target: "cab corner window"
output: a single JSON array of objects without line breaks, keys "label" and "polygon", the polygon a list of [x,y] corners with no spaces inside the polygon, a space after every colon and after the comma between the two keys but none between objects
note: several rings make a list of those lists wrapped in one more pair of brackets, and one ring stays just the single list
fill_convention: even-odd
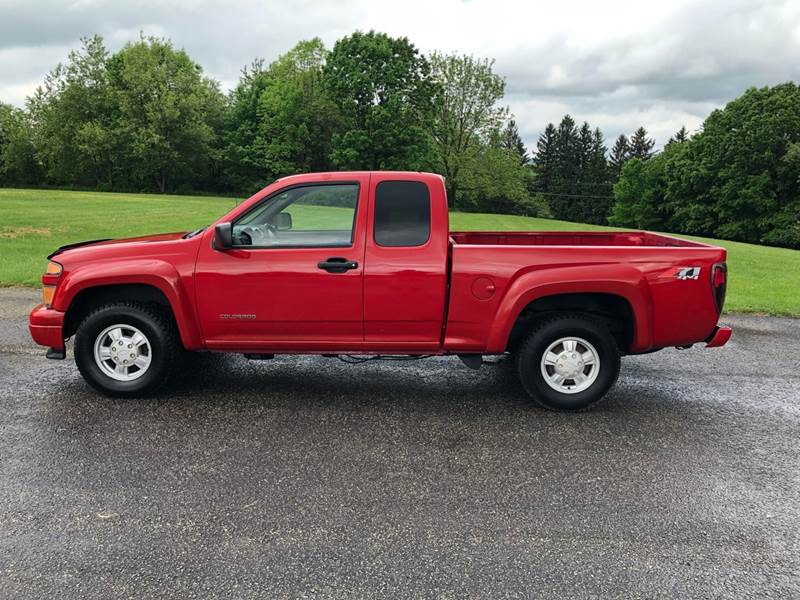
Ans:
[{"label": "cab corner window", "polygon": [[280,247],[347,247],[353,243],[354,226],[359,186],[355,183],[296,186],[280,192],[268,198],[233,224],[234,246],[259,248]]},{"label": "cab corner window", "polygon": [[430,236],[430,197],[428,188],[423,182],[407,181],[386,181],[378,184],[375,195],[374,240],[379,246],[390,247],[405,247],[420,246],[426,243]]}]

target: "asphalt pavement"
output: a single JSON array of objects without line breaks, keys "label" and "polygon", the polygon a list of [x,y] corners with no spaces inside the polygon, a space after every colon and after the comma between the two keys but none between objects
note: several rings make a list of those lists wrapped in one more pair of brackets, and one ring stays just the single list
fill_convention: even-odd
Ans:
[{"label": "asphalt pavement", "polygon": [[582,414],[554,414],[531,405],[506,363],[469,371],[455,358],[351,366],[323,357],[282,357],[255,363],[238,356],[202,355],[161,398],[146,400],[112,400],[99,396],[82,381],[72,360],[48,361],[26,336],[26,312],[38,301],[36,290],[0,289],[0,598],[232,597],[241,598],[497,598],[510,597],[631,598],[800,598],[800,320],[727,315],[735,336],[724,349],[673,350],[624,359],[621,379],[601,406]]}]

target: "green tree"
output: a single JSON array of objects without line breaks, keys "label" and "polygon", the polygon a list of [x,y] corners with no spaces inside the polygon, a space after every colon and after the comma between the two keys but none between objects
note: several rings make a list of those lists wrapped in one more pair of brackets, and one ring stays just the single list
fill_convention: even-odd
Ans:
[{"label": "green tree", "polygon": [[588,223],[605,224],[613,202],[611,190],[611,174],[606,159],[607,150],[602,133],[598,128],[592,129],[588,122],[584,122],[579,128],[570,115],[565,115],[558,127],[550,123],[538,140],[536,155],[533,160],[534,178],[533,190],[546,198],[556,218]]},{"label": "green tree", "polygon": [[459,207],[460,193],[467,164],[474,165],[475,158],[480,152],[480,145],[488,143],[488,138],[500,128],[507,115],[507,109],[496,106],[503,96],[505,84],[503,79],[492,71],[493,61],[465,55],[433,53],[430,58],[432,79],[438,84],[435,100],[436,111],[432,131],[433,145],[435,152],[434,168],[445,176],[448,195],[452,208]]},{"label": "green tree", "polygon": [[646,129],[643,127],[639,127],[630,138],[629,156],[632,158],[638,158],[642,160],[647,160],[653,156],[654,152],[655,140],[649,138]]},{"label": "green tree", "polygon": [[39,183],[40,172],[33,143],[33,133],[28,115],[23,111],[6,104],[0,102],[0,186],[4,186]]},{"label": "green tree", "polygon": [[461,181],[460,206],[462,210],[495,213],[517,214],[542,217],[550,216],[549,207],[541,196],[532,196],[528,186],[529,168],[521,162],[516,151],[505,146],[505,129],[497,129],[490,133],[485,143],[474,145],[466,162]]},{"label": "green tree", "polygon": [[319,38],[301,42],[266,68],[260,59],[244,70],[239,82],[230,95],[225,130],[225,181],[230,190],[251,192],[260,189],[267,180],[293,173],[330,170],[333,133],[342,129],[342,121],[337,107],[330,99],[322,80],[322,73],[328,52]]},{"label": "green tree", "polygon": [[614,181],[618,180],[624,166],[630,158],[630,145],[627,137],[622,133],[616,140],[610,152],[609,159],[609,167]]},{"label": "green tree", "polygon": [[331,168],[330,158],[333,134],[341,129],[341,120],[337,106],[330,99],[322,83],[322,72],[328,53],[319,37],[297,44],[291,51],[281,57],[270,66],[267,83],[259,101],[259,138],[267,171],[278,177],[296,172],[325,171]]},{"label": "green tree", "polygon": [[664,201],[667,188],[666,165],[670,158],[671,149],[665,149],[665,151],[649,160],[634,157],[625,163],[619,181],[613,186],[616,199],[609,221],[612,225],[645,229],[663,229],[669,220],[669,213]]},{"label": "green tree", "polygon": [[606,158],[607,150],[602,132],[599,128],[595,128],[592,135],[590,151],[585,168],[584,180],[586,184],[583,189],[588,198],[584,198],[585,211],[584,216],[585,222],[596,224],[606,224],[614,203],[613,186],[610,169]]},{"label": "green tree", "polygon": [[668,140],[667,145],[674,143],[681,143],[687,141],[689,138],[689,133],[685,126],[681,126],[681,128]]},{"label": "green tree", "polygon": [[687,232],[700,232],[726,238],[758,243],[769,243],[800,247],[800,238],[797,234],[800,194],[795,158],[796,145],[800,140],[800,87],[793,82],[770,87],[752,88],[720,110],[715,110],[705,121],[700,132],[681,145],[688,147],[691,170],[671,176],[668,200],[674,208],[673,224]]},{"label": "green tree", "polygon": [[503,133],[502,143],[503,147],[516,153],[519,158],[521,163],[526,164],[529,162],[530,158],[524,143],[521,137],[515,120],[513,118],[508,121]]},{"label": "green tree", "polygon": [[162,193],[168,190],[202,188],[212,183],[219,161],[216,134],[220,126],[225,103],[216,82],[203,76],[201,67],[191,59],[184,50],[176,50],[168,40],[143,36],[138,42],[128,44],[108,60],[109,85],[112,90],[118,122],[115,134],[124,149],[119,156],[127,167],[129,180],[134,186],[148,189],[153,186]]},{"label": "green tree", "polygon": [[722,109],[714,111],[705,121],[701,131],[684,142],[668,144],[662,153],[647,161],[646,167],[639,164],[625,169],[615,189],[616,199],[612,221],[619,225],[643,226],[750,242],[800,247],[800,106],[800,89],[795,83],[785,83],[771,88],[751,89]]},{"label": "green tree", "polygon": [[593,157],[594,147],[594,140],[592,128],[586,120],[578,130],[578,142],[579,148],[578,153],[579,163],[578,161],[579,172],[582,182],[586,180],[584,173],[587,169]]},{"label": "green tree", "polygon": [[269,81],[269,76],[262,60],[258,59],[243,69],[239,81],[234,89],[229,93],[227,108],[225,112],[222,139],[222,183],[228,191],[249,193],[259,190],[272,174],[268,173],[258,148],[260,141],[260,128],[259,109],[261,96]]},{"label": "green tree", "polygon": [[538,193],[546,193],[551,190],[555,181],[557,164],[556,149],[556,127],[551,123],[549,123],[537,141],[536,153],[532,159],[534,175],[534,186]]},{"label": "green tree", "polygon": [[356,32],[337,41],[326,62],[323,72],[324,83],[331,99],[339,109],[345,121],[345,132],[333,135],[331,159],[336,166],[345,169],[419,169],[431,162],[430,133],[433,122],[433,103],[436,87],[430,77],[430,64],[406,38],[392,38],[384,34],[371,31],[367,33]]},{"label": "green tree", "polygon": [[[592,129],[588,122],[584,122],[577,132],[576,136],[570,143],[577,144],[577,167],[574,171],[574,181],[557,191],[561,195],[553,201],[563,207],[558,210],[564,210],[568,205],[568,213],[564,213],[565,218],[580,222],[605,224],[613,199],[605,155],[607,150],[604,144],[604,138],[599,128]],[[570,160],[565,156],[563,160]],[[561,168],[566,166],[563,162]]]},{"label": "green tree", "polygon": [[113,169],[116,144],[115,126],[116,114],[106,68],[108,56],[102,37],[96,35],[81,39],[81,49],[69,53],[66,64],[60,64],[47,75],[44,82],[28,100],[28,109],[34,125],[34,141],[39,159],[45,167],[47,177],[52,183],[72,185],[98,185],[110,188],[113,184]]},{"label": "green tree", "polygon": [[554,146],[554,162],[553,177],[548,189],[542,191],[547,197],[554,216],[559,219],[572,220],[579,220],[574,207],[575,200],[580,196],[580,172],[582,160],[582,148],[578,129],[575,122],[570,115],[565,115],[555,131]]}]

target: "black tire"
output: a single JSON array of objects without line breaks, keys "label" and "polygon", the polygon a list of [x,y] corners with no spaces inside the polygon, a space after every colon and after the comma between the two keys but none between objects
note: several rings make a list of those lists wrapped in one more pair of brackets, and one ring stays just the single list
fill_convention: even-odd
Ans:
[{"label": "black tire", "polygon": [[[562,411],[581,411],[590,408],[601,400],[617,380],[620,368],[620,356],[615,340],[603,322],[581,315],[571,314],[564,314],[551,317],[541,321],[534,326],[520,346],[516,356],[518,375],[524,388],[534,401],[547,409]],[[584,390],[574,393],[559,392],[548,384],[542,371],[542,360],[551,345],[562,339],[571,336],[584,340],[591,344],[599,357],[598,369],[595,380]]]},{"label": "black tire", "polygon": [[[105,395],[118,398],[148,397],[153,395],[171,379],[181,355],[182,348],[176,327],[170,314],[157,306],[132,302],[120,302],[101,306],[91,312],[83,319],[76,332],[74,348],[75,362],[82,376],[94,388]],[[119,381],[104,373],[95,360],[94,352],[96,339],[105,329],[117,324],[128,325],[136,328],[148,339],[150,363],[142,375],[131,381]]]}]

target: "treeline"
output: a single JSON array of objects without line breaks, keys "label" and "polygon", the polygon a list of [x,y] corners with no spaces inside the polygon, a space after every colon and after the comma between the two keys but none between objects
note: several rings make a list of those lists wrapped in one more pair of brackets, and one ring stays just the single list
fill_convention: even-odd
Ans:
[{"label": "treeline", "polygon": [[458,210],[548,216],[582,222],[652,228],[799,247],[800,99],[797,86],[790,83],[770,89],[753,90],[710,116],[699,133],[692,136],[682,127],[659,154],[643,127],[607,146],[601,131],[585,122],[579,125],[569,115],[544,129],[531,156],[526,149],[512,115],[502,104],[506,85],[490,60],[455,54],[421,54],[409,40],[371,31],[343,37],[328,50],[319,39],[303,41],[269,65],[260,59],[245,68],[236,87],[227,94],[185,53],[163,38],[141,37],[111,55],[98,35],[82,40],[82,46],[51,72],[21,110],[0,103],[0,186],[47,186],[120,191],[201,192],[248,195],[277,177],[299,172],[353,169],[429,170],[445,175],[451,206]]},{"label": "treeline", "polygon": [[620,134],[609,155],[600,128],[592,128],[586,121],[579,128],[570,115],[566,115],[557,127],[553,123],[548,124],[537,143],[537,150],[532,162],[534,174],[533,190],[545,198],[555,218],[566,220],[605,225],[614,203],[613,186],[618,179],[623,166],[632,158],[649,159],[653,154],[655,141],[649,137],[644,127],[638,128],[630,138]]},{"label": "treeline", "polygon": [[611,224],[686,233],[794,248],[800,248],[800,86],[790,82],[769,88],[752,88],[722,109],[714,111],[705,121],[700,132],[690,137],[683,132],[667,144],[663,151],[648,160],[631,160],[624,167],[619,181],[615,186],[616,202],[609,220]]},{"label": "treeline", "polygon": [[104,190],[249,194],[279,176],[306,171],[357,169],[429,170],[445,175],[451,204],[457,210],[551,216],[605,224],[612,202],[612,188],[619,170],[608,163],[601,133],[585,124],[579,129],[567,116],[557,130],[550,125],[545,133],[554,139],[541,142],[532,161],[509,110],[502,105],[506,81],[493,71],[493,61],[459,54],[421,54],[409,40],[374,32],[354,32],[327,49],[319,39],[303,41],[269,65],[260,59],[243,69],[238,85],[227,96],[183,50],[175,49],[168,40],[144,36],[111,55],[99,35],[88,38],[44,79],[23,110],[0,104],[0,185],[40,185]]},{"label": "treeline", "polygon": [[752,88],[723,108],[712,112],[698,132],[691,136],[684,126],[670,138],[661,152],[654,153],[655,143],[641,126],[630,137],[620,136],[607,154],[601,132],[585,123],[578,128],[570,116],[565,116],[558,127],[549,124],[537,142],[537,152],[532,161],[534,189],[546,194],[553,216],[567,220],[682,233],[800,249],[800,86],[788,82],[772,87]]},{"label": "treeline", "polygon": [[500,107],[505,85],[503,78],[493,72],[491,61],[452,54],[423,55],[408,40],[374,32],[356,32],[327,49],[319,39],[303,41],[268,66],[260,59],[245,68],[235,89],[226,95],[187,54],[161,38],[143,37],[111,55],[98,35],[81,40],[83,45],[48,75],[21,111],[4,104],[0,112],[0,185],[37,185],[127,191],[251,193],[277,177],[298,172],[355,169],[430,170],[446,174],[455,208],[542,215],[547,209],[532,202],[529,191],[531,178],[525,148],[507,109]]}]

